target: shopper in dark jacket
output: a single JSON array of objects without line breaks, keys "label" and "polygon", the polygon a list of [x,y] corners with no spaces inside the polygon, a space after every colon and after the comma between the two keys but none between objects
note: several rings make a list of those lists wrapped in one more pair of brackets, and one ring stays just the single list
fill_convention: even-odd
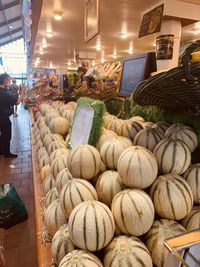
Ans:
[{"label": "shopper in dark jacket", "polygon": [[11,122],[9,118],[9,117],[12,113],[13,109],[13,105],[16,105],[17,101],[17,97],[15,96],[10,95],[8,91],[8,87],[10,83],[10,76],[6,74],[1,74],[0,77],[0,133],[1,131],[0,140],[0,154],[5,156],[3,157],[8,158],[14,158],[18,156],[16,155],[11,153],[10,150],[11,130]]}]

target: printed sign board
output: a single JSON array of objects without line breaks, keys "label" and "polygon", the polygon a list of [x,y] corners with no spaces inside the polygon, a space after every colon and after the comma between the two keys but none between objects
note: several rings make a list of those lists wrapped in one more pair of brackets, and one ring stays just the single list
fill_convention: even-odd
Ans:
[{"label": "printed sign board", "polygon": [[94,113],[94,109],[86,106],[82,106],[77,109],[73,124],[72,126],[72,130],[71,134],[70,143],[71,148],[74,149],[78,147],[79,145],[84,144],[88,144],[89,139],[91,130],[92,128]]},{"label": "printed sign board", "polygon": [[145,14],[143,16],[140,28],[139,34],[139,38],[155,33],[160,32],[162,20],[164,8],[164,4],[161,5],[157,7]]}]

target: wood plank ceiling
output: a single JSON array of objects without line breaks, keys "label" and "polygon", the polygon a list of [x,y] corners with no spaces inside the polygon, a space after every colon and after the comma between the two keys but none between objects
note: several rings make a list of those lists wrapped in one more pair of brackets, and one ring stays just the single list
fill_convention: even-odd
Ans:
[{"label": "wood plank ceiling", "polygon": [[[155,35],[139,39],[138,40],[138,35],[141,17],[141,13],[147,8],[160,2],[160,0],[100,0],[100,33],[94,38],[87,43],[84,43],[84,12],[85,0],[43,0],[43,5],[33,54],[31,64],[33,67],[37,61],[36,67],[47,67],[52,66],[58,69],[62,72],[66,71],[68,62],[73,63],[75,54],[83,52],[86,53],[92,53],[96,56],[95,63],[101,62],[102,58],[107,61],[113,60],[113,57],[120,58],[127,56],[132,46],[133,52],[147,51],[154,50],[153,44],[155,41]],[[185,27],[185,31],[182,36],[183,40],[187,40],[193,38],[197,38],[191,32],[191,26],[189,27]],[[56,11],[62,12],[62,21],[57,21],[53,18]],[[127,31],[127,38],[122,39],[120,35],[123,31]],[[99,43],[101,47],[100,51],[97,51],[96,46]],[[195,0],[182,0],[185,1],[197,1]],[[194,27],[200,27],[197,23]],[[116,57],[112,55],[116,53]]]}]

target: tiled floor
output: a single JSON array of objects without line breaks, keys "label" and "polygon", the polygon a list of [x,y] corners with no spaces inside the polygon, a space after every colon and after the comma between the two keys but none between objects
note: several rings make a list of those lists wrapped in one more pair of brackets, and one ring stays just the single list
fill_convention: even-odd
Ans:
[{"label": "tiled floor", "polygon": [[12,131],[12,142],[11,151],[18,153],[18,158],[14,159],[8,159],[0,158],[0,183],[12,182],[21,198],[24,202],[28,211],[29,218],[28,220],[13,227],[8,230],[0,229],[0,246],[3,246],[6,251],[6,267],[37,267],[35,232],[35,215],[33,193],[32,170],[30,143],[30,131],[29,112],[20,107],[18,112],[19,116],[12,119],[13,130]]}]

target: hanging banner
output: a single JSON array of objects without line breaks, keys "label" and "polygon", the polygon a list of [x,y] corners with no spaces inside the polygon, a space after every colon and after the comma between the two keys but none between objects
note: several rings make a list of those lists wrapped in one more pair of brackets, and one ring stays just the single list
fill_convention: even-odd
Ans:
[{"label": "hanging banner", "polygon": [[157,7],[145,14],[143,16],[140,28],[139,34],[139,38],[155,33],[160,32],[162,20],[164,8],[164,4],[161,5]]}]

